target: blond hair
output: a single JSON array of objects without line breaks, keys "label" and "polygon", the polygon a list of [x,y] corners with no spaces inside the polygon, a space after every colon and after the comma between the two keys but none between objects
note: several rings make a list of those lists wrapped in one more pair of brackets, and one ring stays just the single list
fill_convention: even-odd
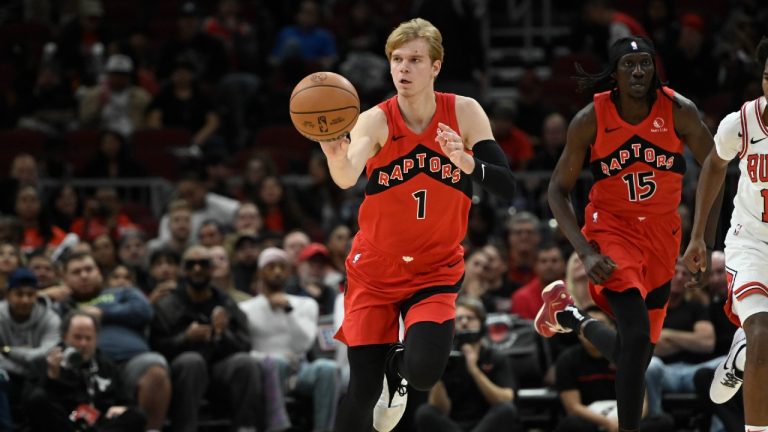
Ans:
[{"label": "blond hair", "polygon": [[388,60],[391,60],[391,55],[393,51],[406,43],[419,38],[423,38],[427,42],[429,55],[431,61],[439,60],[442,61],[444,56],[444,50],[442,44],[442,36],[439,30],[430,22],[421,18],[414,18],[401,24],[391,32],[387,39],[385,47],[385,53]]}]

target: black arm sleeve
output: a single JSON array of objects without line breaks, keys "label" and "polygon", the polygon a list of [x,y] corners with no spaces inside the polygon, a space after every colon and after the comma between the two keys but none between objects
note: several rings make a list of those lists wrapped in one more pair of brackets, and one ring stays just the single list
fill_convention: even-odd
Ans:
[{"label": "black arm sleeve", "polygon": [[475,168],[471,175],[472,179],[478,183],[486,190],[500,197],[510,200],[514,197],[515,187],[516,185],[514,176],[509,167],[506,157],[496,141],[492,140],[484,140],[476,143],[473,148],[475,164]]}]

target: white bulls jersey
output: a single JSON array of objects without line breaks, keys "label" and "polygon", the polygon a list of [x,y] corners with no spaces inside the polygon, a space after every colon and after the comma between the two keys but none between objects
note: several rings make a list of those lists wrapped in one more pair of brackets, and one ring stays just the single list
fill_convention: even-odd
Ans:
[{"label": "white bulls jersey", "polygon": [[768,242],[768,127],[763,122],[761,118],[767,104],[764,96],[743,105],[740,111],[729,114],[721,122],[715,137],[716,151],[721,158],[728,160],[739,157],[740,178],[738,184],[738,190],[734,198],[734,209],[731,220],[731,228],[728,234],[729,240],[735,240],[741,235],[747,235]]}]

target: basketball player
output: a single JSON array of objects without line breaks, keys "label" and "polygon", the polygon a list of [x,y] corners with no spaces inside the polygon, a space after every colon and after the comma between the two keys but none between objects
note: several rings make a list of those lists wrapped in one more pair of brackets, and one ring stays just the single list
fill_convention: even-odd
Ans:
[{"label": "basketball player", "polygon": [[706,245],[703,239],[702,217],[713,207],[714,191],[723,184],[729,162],[738,156],[741,171],[729,230],[725,242],[725,247],[729,296],[724,308],[731,322],[744,328],[736,332],[729,354],[717,369],[710,390],[710,396],[714,402],[723,403],[735,394],[743,381],[744,392],[745,430],[751,432],[768,431],[768,400],[765,396],[765,385],[768,381],[768,275],[765,269],[768,258],[768,112],[768,38],[763,37],[756,49],[756,57],[761,69],[763,96],[744,104],[739,111],[727,115],[721,122],[715,137],[715,147],[709,154],[702,169],[698,186],[695,213],[690,243],[684,256],[689,269],[696,272],[706,270]]},{"label": "basketball player", "polygon": [[[548,191],[549,203],[558,223],[578,254],[590,279],[590,294],[597,305],[616,319],[618,333],[576,309],[561,280],[549,285],[542,293],[545,302],[536,318],[536,330],[546,337],[558,332],[575,331],[584,336],[617,366],[616,390],[620,431],[638,430],[645,388],[644,374],[661,333],[681,238],[681,222],[677,210],[681,197],[682,179],[685,168],[682,144],[687,144],[698,161],[703,162],[713,144],[711,135],[700,119],[695,104],[660,83],[654,63],[655,49],[648,39],[633,36],[620,39],[611,46],[608,67],[598,74],[588,74],[579,67],[581,88],[607,88],[594,96],[594,101],[578,112],[569,127],[566,146],[553,173]],[[587,154],[595,181],[590,192],[590,202],[585,210],[585,227],[580,230],[569,196]]]},{"label": "basketball player", "polygon": [[[365,167],[368,180],[364,200],[359,210],[359,229],[346,262],[348,282],[344,300],[345,317],[336,338],[349,346],[350,381],[349,390],[337,417],[336,432],[368,432],[373,424],[379,432],[386,432],[395,427],[405,409],[405,380],[418,390],[428,390],[439,380],[447,363],[454,330],[455,302],[464,272],[463,251],[460,243],[465,236],[474,180],[490,191],[510,199],[514,189],[514,179],[503,153],[493,137],[488,118],[478,102],[470,98],[434,91],[434,81],[440,71],[443,58],[442,38],[439,30],[427,21],[418,18],[403,23],[389,35],[385,49],[397,95],[362,113],[348,139],[321,143],[333,180],[342,188],[353,187]],[[398,343],[398,320],[403,315],[406,335],[403,344]]]}]

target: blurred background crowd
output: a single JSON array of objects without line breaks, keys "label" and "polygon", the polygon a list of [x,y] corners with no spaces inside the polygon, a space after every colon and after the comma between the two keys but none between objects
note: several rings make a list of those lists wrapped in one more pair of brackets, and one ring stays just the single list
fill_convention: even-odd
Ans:
[{"label": "blurred background crowd", "polygon": [[[470,431],[487,415],[509,416],[508,429],[610,430],[612,423],[584,423],[570,396],[577,390],[580,407],[611,398],[612,367],[574,337],[540,341],[529,325],[541,303],[539,292],[551,281],[566,277],[578,304],[589,307],[584,270],[552,218],[545,196],[549,176],[564,146],[568,121],[592,96],[576,92],[574,62],[595,73],[605,65],[608,46],[623,34],[647,35],[657,45],[657,72],[672,88],[694,101],[713,134],[723,116],[760,95],[760,71],[751,53],[768,28],[768,6],[757,0],[585,0],[579,1],[407,0],[196,0],[12,0],[0,6],[0,295],[0,382],[0,430],[84,430],[90,426],[102,430],[178,430],[329,430],[345,385],[344,351],[331,338],[340,318],[346,259],[366,181],[344,191],[331,181],[322,151],[291,128],[287,104],[293,85],[310,72],[333,69],[355,84],[364,110],[393,94],[383,47],[389,31],[411,16],[427,18],[441,30],[447,55],[435,89],[475,97],[487,110],[497,139],[518,179],[518,194],[507,202],[476,189],[465,243],[467,268],[463,289],[467,319],[456,323],[480,332],[494,382],[515,391],[509,410],[495,410],[497,403],[483,397],[470,374],[455,373],[453,366],[471,369],[458,345],[445,388],[455,404],[446,410],[432,395],[412,393],[409,411],[398,430],[434,430],[441,415]],[[725,282],[723,257],[717,252],[707,290],[685,289],[686,270],[680,265],[673,286],[667,345],[649,371],[648,419],[659,430],[739,430],[739,407],[707,407],[705,382],[711,360],[726,353],[734,330],[721,313]],[[689,231],[697,174],[696,162],[689,158],[680,213]],[[572,199],[579,210],[585,206],[591,175],[585,169]],[[605,391],[587,390],[581,377],[603,369]],[[738,171],[733,167],[726,183],[726,197],[734,195]],[[733,206],[727,197],[720,220],[726,227]],[[698,344],[681,343],[680,332],[697,335]],[[58,421],[34,415],[41,410],[58,413]],[[89,420],[93,405],[99,420]]]}]

